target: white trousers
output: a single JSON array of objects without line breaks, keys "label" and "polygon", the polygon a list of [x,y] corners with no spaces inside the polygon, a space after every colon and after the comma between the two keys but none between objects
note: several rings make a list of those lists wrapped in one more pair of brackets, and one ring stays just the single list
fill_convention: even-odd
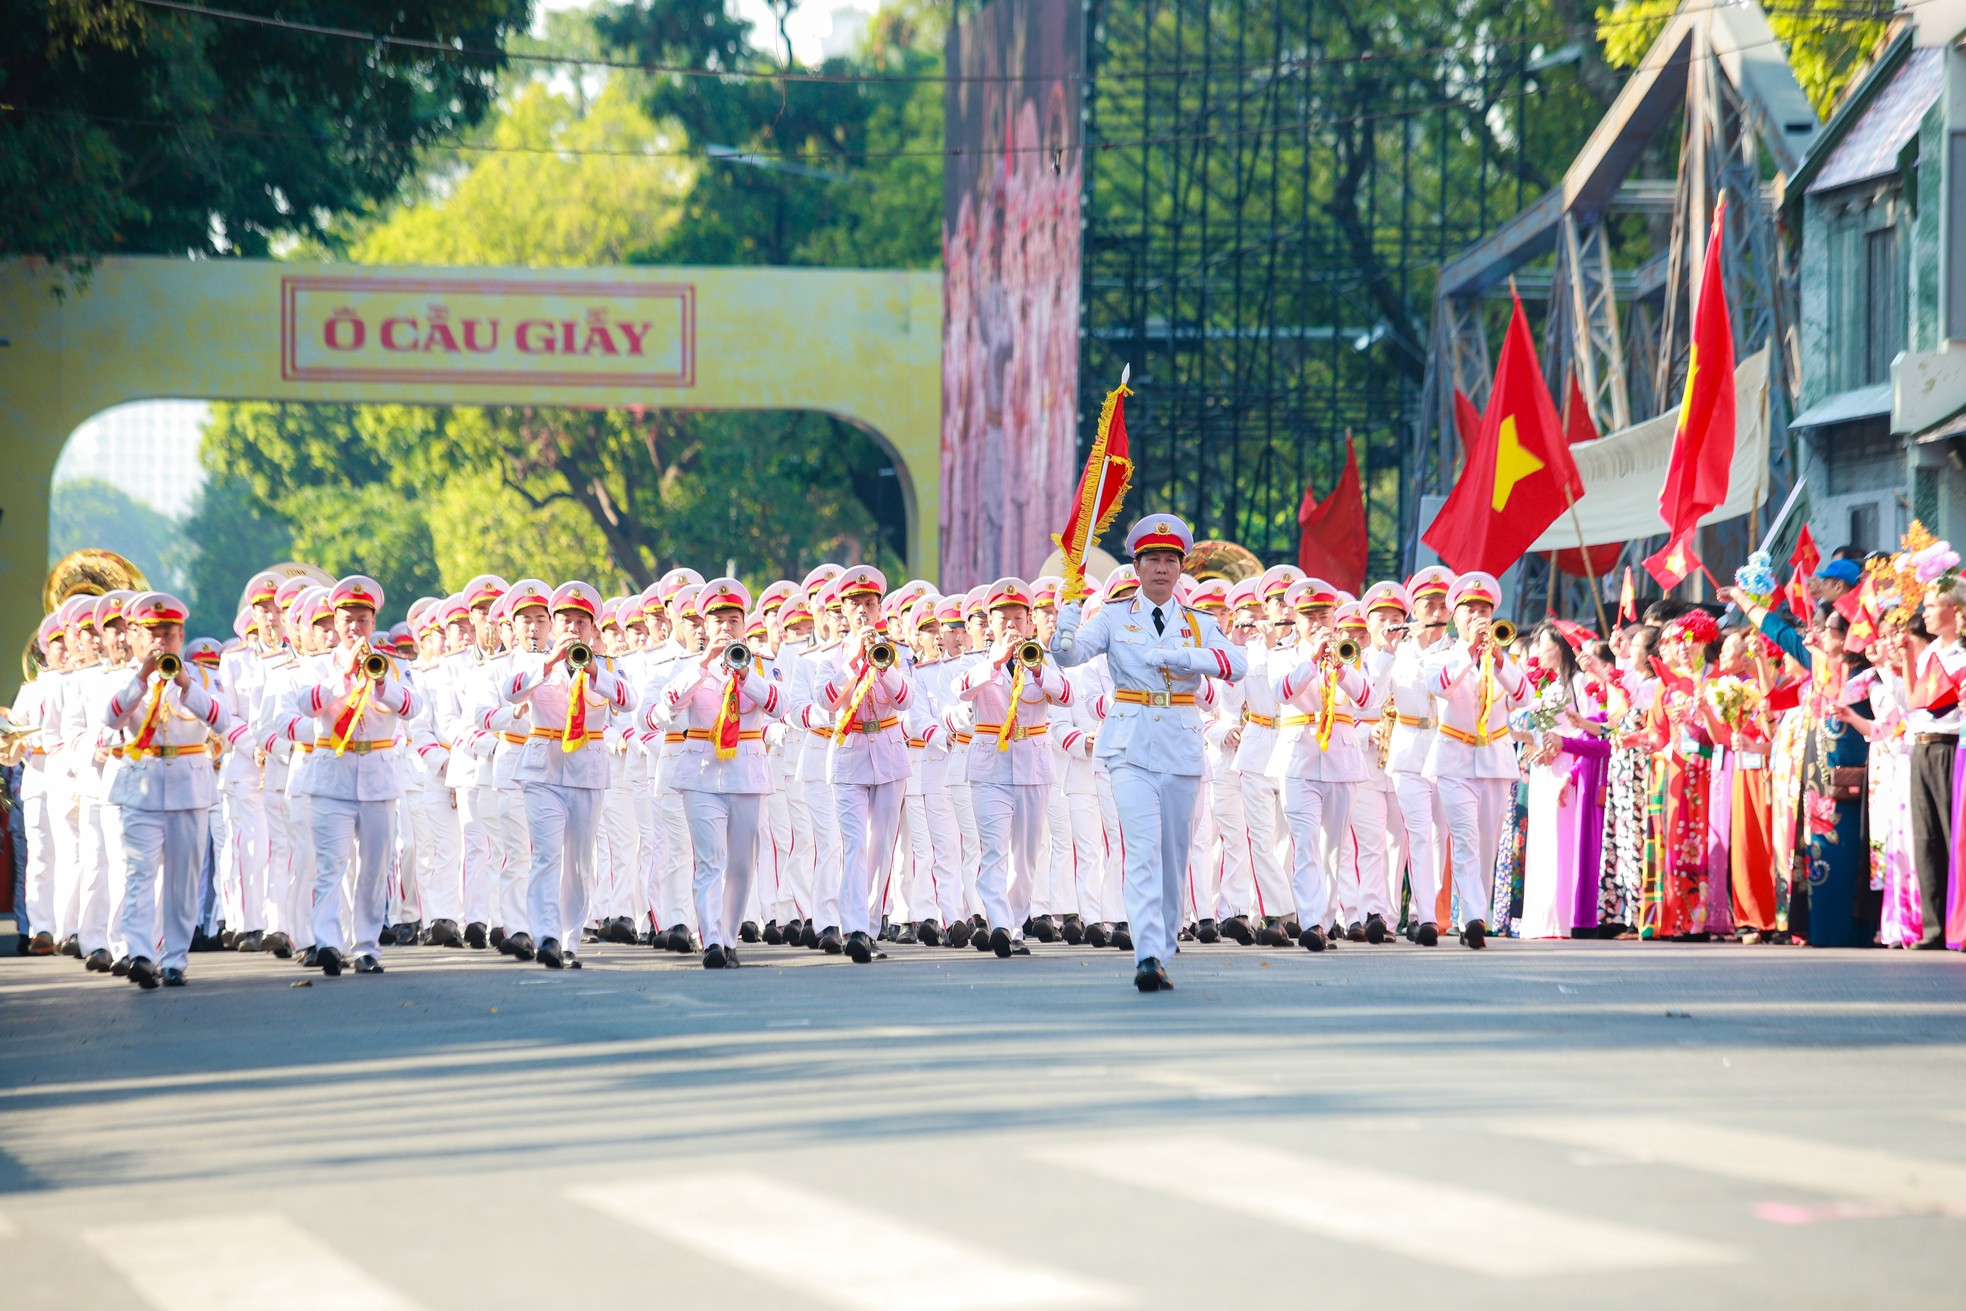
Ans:
[{"label": "white trousers", "polygon": [[289,793],[286,799],[286,811],[290,829],[295,839],[292,849],[292,869],[286,906],[288,930],[296,948],[301,950],[314,945],[313,918],[313,899],[317,860],[313,831],[313,796],[306,794]]},{"label": "white trousers", "polygon": [[80,917],[81,889],[83,867],[80,818],[81,793],[72,780],[63,779],[49,789],[50,816],[53,829],[53,877],[50,928],[58,942],[77,933]]},{"label": "white trousers", "polygon": [[780,785],[763,799],[758,849],[758,859],[762,875],[758,897],[763,920],[781,923],[800,916],[792,878],[795,853],[795,841],[790,800],[781,780]]},{"label": "white trousers", "polygon": [[468,785],[456,789],[461,871],[461,919],[466,923],[499,924],[497,894],[502,872],[502,847],[494,840],[501,806],[496,788],[484,785]]},{"label": "white trousers", "polygon": [[1292,908],[1288,869],[1282,855],[1288,848],[1290,838],[1279,780],[1259,772],[1245,771],[1239,775],[1253,900],[1245,907],[1266,918],[1287,916]]},{"label": "white trousers", "polygon": [[904,795],[901,825],[897,840],[896,868],[903,876],[890,880],[899,886],[905,905],[905,921],[913,923],[926,918],[939,917],[936,881],[935,858],[925,795],[918,792]]},{"label": "white trousers", "polygon": [[[964,915],[982,913],[982,905],[975,889],[981,863],[981,842],[976,826],[969,782],[965,779],[948,781],[946,785],[957,825],[961,854],[959,869],[963,892]],[[966,768],[966,762],[953,757],[950,768]]]},{"label": "white trousers", "polygon": [[264,930],[268,859],[265,818],[260,787],[253,777],[231,781],[220,792],[220,809],[226,837],[217,853],[218,895],[217,917],[238,933]]},{"label": "white trousers", "polygon": [[117,899],[116,888],[127,878],[127,865],[121,847],[119,828],[114,814],[118,809],[95,797],[83,796],[79,818],[82,843],[83,872],[80,890],[80,909],[77,933],[81,952],[85,956],[98,949],[108,949],[112,935],[112,902]]},{"label": "white trousers", "polygon": [[[422,922],[424,915],[419,852],[423,839],[417,823],[421,786],[406,789],[396,804],[397,821],[393,872],[390,881],[389,908],[386,919],[391,924],[414,924]],[[399,763],[399,770],[411,767]]]},{"label": "white trousers", "polygon": [[123,915],[127,900],[128,867],[123,834],[122,807],[104,802],[99,812],[99,829],[105,857],[110,863],[107,916],[107,946],[112,955],[119,958],[128,955],[129,943],[123,928]]},{"label": "white trousers", "polygon": [[633,916],[638,929],[645,931],[651,927],[662,851],[662,833],[656,817],[653,785],[646,768],[638,766],[632,779],[634,810],[638,832],[638,862],[633,897]]},{"label": "white trousers", "polygon": [[1462,924],[1475,920],[1486,921],[1490,912],[1495,864],[1504,821],[1511,795],[1511,782],[1507,779],[1440,777],[1436,783],[1450,847],[1456,907]]},{"label": "white trousers", "polygon": [[282,787],[262,788],[260,795],[262,812],[265,822],[267,858],[264,923],[264,931],[293,933],[292,912],[296,841],[286,795]]},{"label": "white trousers", "polygon": [[1213,918],[1218,897],[1222,840],[1208,798],[1210,784],[1204,783],[1197,789],[1197,807],[1192,829],[1184,892],[1184,922],[1191,923],[1203,918]]},{"label": "white trousers", "polygon": [[899,779],[877,784],[830,783],[835,803],[839,832],[842,873],[837,894],[840,931],[849,936],[856,931],[873,935],[873,893],[885,880],[887,865],[891,862],[906,782]]},{"label": "white trousers", "polygon": [[815,873],[815,823],[805,783],[786,774],[780,778],[791,830],[791,844],[785,860],[784,878],[791,904],[792,916],[803,921],[812,917],[816,900]]},{"label": "white trousers", "polygon": [[1126,917],[1134,944],[1136,962],[1152,957],[1169,964],[1175,955],[1192,827],[1201,783],[1197,775],[1163,774],[1118,762],[1108,768],[1117,815],[1120,841],[1122,892]]},{"label": "white trousers", "polygon": [[1334,913],[1333,900],[1340,845],[1348,839],[1348,823],[1355,785],[1289,777],[1284,782],[1285,809],[1292,840],[1292,891],[1299,923],[1304,928],[1330,926]]},{"label": "white trousers", "polygon": [[595,879],[596,858],[603,797],[602,790],[528,782],[520,788],[530,845],[526,890],[526,926],[538,945],[554,939],[569,951],[577,949]]},{"label": "white trousers", "polygon": [[[379,936],[385,920],[397,805],[395,800],[360,801],[316,796],[311,801],[316,868],[313,887],[312,920],[314,945],[350,952],[355,957],[380,954]],[[352,899],[344,900],[344,874],[352,863],[353,867]]]},{"label": "white trousers", "polygon": [[22,803],[27,849],[24,897],[24,930],[32,933],[53,932],[54,872],[56,843],[53,816],[53,798],[45,792],[38,795],[24,797]]},{"label": "white trousers", "polygon": [[687,812],[694,859],[692,893],[697,921],[705,947],[718,943],[728,948],[736,945],[755,876],[762,794],[730,794],[692,790],[681,793]]},{"label": "white trousers", "polygon": [[977,891],[989,926],[1019,934],[1031,908],[1033,883],[1039,868],[1040,842],[1046,819],[1047,785],[971,781],[969,788],[981,849]]},{"label": "white trousers", "polygon": [[528,890],[533,856],[528,815],[522,787],[514,786],[493,789],[490,833],[496,852],[497,881],[495,885],[492,923],[503,925],[508,935],[522,931],[531,932],[537,941],[542,937],[529,922]]},{"label": "white trousers", "polygon": [[1437,904],[1444,876],[1447,847],[1445,840],[1445,819],[1440,807],[1439,793],[1434,781],[1416,773],[1401,773],[1394,775],[1401,820],[1404,827],[1408,875],[1411,891],[1411,919],[1414,924],[1435,921]]},{"label": "white trousers", "polygon": [[200,872],[210,831],[208,809],[156,811],[125,808],[122,827],[126,865],[126,893],[122,930],[133,956],[155,959],[164,968],[185,968],[197,919]]},{"label": "white trousers", "polygon": [[1390,925],[1396,922],[1397,889],[1404,853],[1397,795],[1393,790],[1367,785],[1358,785],[1354,794],[1349,838],[1341,859],[1341,896],[1348,924],[1377,914]]},{"label": "white trousers", "polygon": [[1210,913],[1219,919],[1248,914],[1255,909],[1251,852],[1243,798],[1241,772],[1225,767],[1209,783],[1209,802],[1220,840],[1220,861],[1216,903]]},{"label": "white trousers", "polygon": [[840,802],[832,785],[822,779],[807,779],[803,785],[814,831],[814,852],[813,915],[820,929],[841,926],[840,891],[844,877],[841,837]]},{"label": "white trousers", "polygon": [[430,920],[445,919],[461,925],[465,922],[461,853],[460,815],[453,790],[434,777],[416,794],[419,838],[417,849],[423,906]]},{"label": "white trousers", "polygon": [[654,910],[660,926],[666,930],[679,926],[701,929],[693,924],[695,916],[690,890],[693,876],[694,860],[683,794],[664,785],[654,794],[655,820],[662,834],[662,854],[659,866]]},{"label": "white trousers", "polygon": [[1124,839],[1108,770],[1098,768],[1095,772],[1095,783],[1102,827],[1105,837],[1097,912],[1093,917],[1103,923],[1115,923],[1125,919],[1124,884],[1125,880]]},{"label": "white trousers", "polygon": [[928,884],[916,918],[936,917],[943,925],[964,917],[964,888],[961,875],[962,841],[953,799],[946,788],[936,788],[924,791],[921,798],[930,841],[930,861]]},{"label": "white trousers", "polygon": [[625,762],[618,759],[613,762],[610,785],[604,795],[602,829],[608,858],[602,868],[594,916],[599,919],[636,918],[641,865],[640,828],[635,812],[634,798]]}]

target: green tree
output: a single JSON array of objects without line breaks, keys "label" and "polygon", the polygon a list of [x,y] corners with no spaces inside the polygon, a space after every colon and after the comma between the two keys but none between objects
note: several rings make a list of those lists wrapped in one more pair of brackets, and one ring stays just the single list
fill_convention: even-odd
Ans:
[{"label": "green tree", "polygon": [[219,474],[208,478],[182,525],[188,551],[184,599],[190,608],[189,633],[223,639],[231,637],[231,621],[247,582],[257,569],[293,558],[292,531],[286,520],[255,493],[250,483],[237,475]]},{"label": "green tree", "polygon": [[[1768,6],[1768,18],[1801,87],[1820,117],[1827,118],[1851,80],[1866,66],[1892,23],[1889,8],[1870,10],[1828,0],[1786,0],[1780,7]],[[1675,0],[1624,0],[1598,9],[1599,31],[1607,63],[1621,70],[1637,66],[1679,6]]]},{"label": "green tree", "polygon": [[[418,167],[421,147],[452,138],[488,112],[504,56],[420,50],[142,5],[134,0],[0,0],[7,51],[0,70],[0,254],[37,254],[79,265],[104,252],[265,254],[278,235],[309,234],[332,241],[335,214],[388,200]],[[285,19],[313,18],[338,27],[495,52],[529,21],[530,0],[341,0],[310,15],[253,4]]]},{"label": "green tree", "polygon": [[50,564],[74,550],[92,546],[112,551],[131,561],[159,590],[181,587],[184,550],[176,521],[100,478],[78,478],[55,484],[50,501]]}]

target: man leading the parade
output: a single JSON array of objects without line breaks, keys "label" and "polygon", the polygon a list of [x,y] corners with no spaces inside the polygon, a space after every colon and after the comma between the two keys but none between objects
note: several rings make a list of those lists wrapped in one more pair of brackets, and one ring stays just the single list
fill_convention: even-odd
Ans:
[{"label": "man leading the parade", "polygon": [[1204,761],[1203,730],[1194,695],[1205,677],[1239,681],[1247,668],[1244,650],[1230,643],[1210,616],[1174,602],[1174,590],[1194,538],[1186,523],[1172,514],[1151,514],[1134,524],[1125,541],[1141,586],[1130,602],[1109,604],[1082,627],[1078,601],[1060,605],[1052,653],[1059,666],[1070,668],[1105,654],[1114,689],[1111,707],[1099,734],[1096,753],[1108,766],[1123,842],[1123,888],[1136,962],[1135,987],[1145,993],[1172,988],[1164,963],[1174,954],[1180,922],[1181,888]]}]

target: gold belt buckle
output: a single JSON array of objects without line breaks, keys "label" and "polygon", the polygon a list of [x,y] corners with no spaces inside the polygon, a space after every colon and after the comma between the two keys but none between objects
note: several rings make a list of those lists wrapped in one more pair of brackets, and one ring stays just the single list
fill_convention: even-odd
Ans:
[{"label": "gold belt buckle", "polygon": [[1154,707],[1165,708],[1171,705],[1171,692],[1164,691],[1149,691],[1147,695],[1149,705]]}]

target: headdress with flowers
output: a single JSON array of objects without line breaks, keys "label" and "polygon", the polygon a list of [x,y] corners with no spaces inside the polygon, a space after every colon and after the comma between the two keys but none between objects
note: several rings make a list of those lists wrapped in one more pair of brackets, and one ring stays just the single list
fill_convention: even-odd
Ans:
[{"label": "headdress with flowers", "polygon": [[1687,641],[1704,648],[1719,640],[1720,634],[1717,622],[1705,609],[1695,609],[1675,620],[1668,626],[1665,636],[1668,641]]}]

